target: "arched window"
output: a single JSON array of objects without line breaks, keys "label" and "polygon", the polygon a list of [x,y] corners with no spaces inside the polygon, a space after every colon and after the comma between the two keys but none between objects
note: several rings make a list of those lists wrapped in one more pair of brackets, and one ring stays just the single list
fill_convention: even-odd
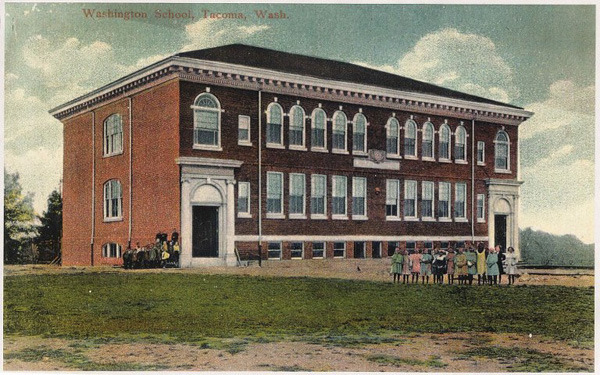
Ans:
[{"label": "arched window", "polygon": [[434,155],[434,125],[430,122],[426,122],[423,126],[422,152],[422,159],[433,159]]},{"label": "arched window", "polygon": [[358,113],[354,118],[353,125],[353,152],[363,153],[366,152],[367,138],[367,134],[366,130],[367,126],[367,122],[366,118],[362,113]]},{"label": "arched window", "polygon": [[311,144],[311,149],[326,149],[326,115],[325,111],[317,107],[312,114],[312,121]]},{"label": "arched window", "polygon": [[333,134],[332,143],[333,141],[332,148],[333,151],[347,151],[347,118],[343,111],[335,111],[333,118],[333,128],[332,130]]},{"label": "arched window", "polygon": [[449,160],[451,155],[450,154],[450,129],[447,124],[443,124],[440,128],[439,133],[439,159],[444,160]]},{"label": "arched window", "polygon": [[505,171],[509,171],[510,144],[508,135],[505,131],[499,130],[494,141],[495,145],[495,169]]},{"label": "arched window", "polygon": [[455,160],[466,161],[466,132],[464,126],[458,126],[456,130],[455,137]]},{"label": "arched window", "polygon": [[220,103],[214,95],[207,93],[203,93],[196,98],[192,107],[194,111],[194,145],[203,148],[215,149],[220,147],[220,138],[221,128],[220,124],[221,116],[221,110]]},{"label": "arched window", "polygon": [[290,111],[289,141],[290,147],[296,146],[302,148],[304,147],[305,139],[305,113],[302,107],[298,105],[294,105]]},{"label": "arched window", "polygon": [[121,184],[119,180],[114,179],[107,181],[104,185],[104,219],[122,219],[122,191]]},{"label": "arched window", "polygon": [[404,152],[405,156],[409,156],[416,157],[417,155],[416,146],[417,126],[415,122],[411,120],[408,120],[405,125],[404,148]]},{"label": "arched window", "polygon": [[397,156],[399,155],[399,124],[397,120],[392,116],[388,121],[386,125],[386,142],[387,154]]},{"label": "arched window", "polygon": [[279,104],[274,102],[270,104],[267,109],[267,144],[283,145],[282,129],[283,119],[283,112],[282,108]]},{"label": "arched window", "polygon": [[113,114],[108,117],[104,122],[104,156],[114,155],[122,153],[123,149],[123,128],[122,119],[121,115],[117,114]]}]

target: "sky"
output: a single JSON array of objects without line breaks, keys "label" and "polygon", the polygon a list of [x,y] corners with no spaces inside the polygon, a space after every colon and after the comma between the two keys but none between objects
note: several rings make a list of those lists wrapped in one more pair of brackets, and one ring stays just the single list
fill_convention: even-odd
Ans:
[{"label": "sky", "polygon": [[[6,3],[4,19],[5,47],[4,84],[4,161],[7,172],[19,172],[23,189],[34,194],[34,209],[40,214],[45,210],[48,195],[59,186],[62,173],[62,124],[47,113],[49,109],[177,52],[234,43],[242,43],[284,51],[355,63],[520,106],[536,114],[520,126],[521,194],[520,226],[557,234],[573,234],[586,243],[594,242],[595,52],[595,5],[391,5],[260,4],[60,3]],[[83,9],[145,13],[147,18],[114,18],[87,16]],[[280,18],[261,18],[256,15],[260,10],[278,14]],[[169,12],[194,18],[168,18]],[[225,14],[235,14],[238,18],[213,18]]]}]

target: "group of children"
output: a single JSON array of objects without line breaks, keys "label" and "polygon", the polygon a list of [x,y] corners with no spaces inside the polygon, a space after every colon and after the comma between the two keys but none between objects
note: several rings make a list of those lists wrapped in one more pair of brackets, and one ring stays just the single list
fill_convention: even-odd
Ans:
[{"label": "group of children", "polygon": [[448,247],[447,251],[437,248],[433,249],[431,254],[429,249],[419,249],[415,252],[409,254],[406,250],[395,249],[395,254],[391,257],[392,261],[391,271],[394,283],[399,283],[402,275],[402,283],[409,283],[410,276],[412,276],[412,283],[418,283],[420,275],[423,283],[429,283],[429,277],[433,275],[433,283],[444,284],[444,274],[448,276],[448,284],[453,284],[456,278],[459,285],[466,284],[472,285],[475,275],[477,275],[478,285],[487,284],[497,284],[502,282],[502,274],[506,273],[508,277],[508,285],[514,284],[517,273],[517,258],[513,248],[509,247],[506,254],[499,245],[485,249],[484,244],[479,244],[477,250],[470,247],[465,250],[461,247],[456,250]]},{"label": "group of children", "polygon": [[140,243],[138,242],[135,249],[127,248],[123,255],[123,264],[125,269],[142,268],[156,268],[179,267],[179,257],[180,253],[179,238],[178,232],[174,229],[169,242],[167,233],[161,232],[157,233],[155,243],[140,247]]}]

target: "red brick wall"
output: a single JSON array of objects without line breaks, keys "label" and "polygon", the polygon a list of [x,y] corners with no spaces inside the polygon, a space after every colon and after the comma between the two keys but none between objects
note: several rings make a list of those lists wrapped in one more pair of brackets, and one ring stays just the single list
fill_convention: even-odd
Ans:
[{"label": "red brick wall", "polygon": [[91,145],[92,133],[91,128],[92,114],[86,113],[65,121],[63,128],[64,144],[63,167],[63,226],[62,249],[62,261],[64,265],[85,265],[90,263],[91,221],[91,195],[92,173],[92,154]]},{"label": "red brick wall", "polygon": [[174,161],[179,155],[179,109],[178,105],[179,87],[179,82],[174,80],[138,94],[133,99],[133,110],[134,128],[133,142],[134,146],[133,155],[133,208],[132,246],[139,241],[142,245],[153,242],[158,231],[164,231],[170,235],[174,228],[180,233],[180,184],[179,167]]}]

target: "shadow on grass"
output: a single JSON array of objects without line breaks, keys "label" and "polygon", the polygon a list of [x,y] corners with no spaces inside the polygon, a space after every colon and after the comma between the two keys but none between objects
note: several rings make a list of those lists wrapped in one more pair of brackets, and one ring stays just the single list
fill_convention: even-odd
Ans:
[{"label": "shadow on grass", "polygon": [[447,366],[447,364],[441,361],[439,356],[431,356],[426,360],[422,360],[411,358],[404,358],[395,356],[385,355],[369,355],[365,357],[369,361],[377,363],[383,365],[387,365],[394,366],[398,367],[406,365],[411,366],[416,366],[436,368],[442,368]]},{"label": "shadow on grass", "polygon": [[573,363],[557,357],[553,354],[545,353],[532,349],[527,349],[516,347],[509,348],[494,345],[474,348],[461,353],[459,359],[485,358],[511,362],[507,367],[507,371],[512,372],[592,372],[594,368]]},{"label": "shadow on grass", "polygon": [[90,371],[139,371],[158,370],[165,369],[167,366],[155,364],[150,365],[127,362],[122,362],[100,363],[92,361],[78,350],[50,349],[41,347],[32,347],[9,353],[5,353],[4,359],[17,359],[26,362],[38,362],[47,360],[51,360],[62,363],[66,366],[75,370]]}]

